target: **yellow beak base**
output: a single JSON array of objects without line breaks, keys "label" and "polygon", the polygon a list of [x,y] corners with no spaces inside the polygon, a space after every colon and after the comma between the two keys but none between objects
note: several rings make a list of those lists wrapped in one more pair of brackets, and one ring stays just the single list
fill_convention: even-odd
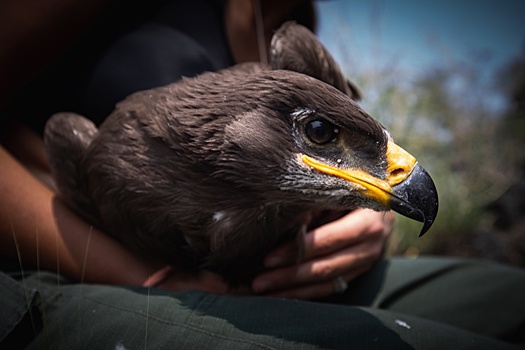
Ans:
[{"label": "yellow beak base", "polygon": [[393,194],[392,187],[404,181],[409,175],[417,162],[415,158],[403,149],[394,143],[389,141],[387,149],[387,174],[386,179],[380,179],[363,170],[354,168],[346,169],[341,169],[318,161],[306,155],[301,155],[301,160],[307,165],[325,174],[341,178],[351,182],[361,187],[365,195],[388,207],[390,203],[390,198]]}]

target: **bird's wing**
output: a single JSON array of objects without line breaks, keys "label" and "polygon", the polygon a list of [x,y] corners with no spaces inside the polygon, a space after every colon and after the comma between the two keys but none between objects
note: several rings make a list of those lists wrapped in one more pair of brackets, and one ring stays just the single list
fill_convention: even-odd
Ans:
[{"label": "bird's wing", "polygon": [[98,133],[97,128],[93,122],[75,113],[64,112],[54,114],[46,124],[44,132],[44,140],[47,156],[57,191],[61,197],[73,210],[87,219],[92,223],[96,225],[100,224],[98,216],[94,211],[96,208],[90,198],[87,194],[81,173],[82,171],[82,160],[86,150]]}]

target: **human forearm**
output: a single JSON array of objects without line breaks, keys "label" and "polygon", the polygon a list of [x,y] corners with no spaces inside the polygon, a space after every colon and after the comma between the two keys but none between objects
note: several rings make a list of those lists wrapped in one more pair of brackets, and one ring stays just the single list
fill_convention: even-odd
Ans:
[{"label": "human forearm", "polygon": [[89,282],[139,285],[159,266],[142,260],[108,236],[89,225],[69,210],[55,195],[51,190],[36,179],[4,148],[0,147],[0,210],[0,252],[5,256],[20,259],[24,267],[37,267],[58,271],[73,279]]},{"label": "human forearm", "polygon": [[[234,61],[238,63],[254,61],[261,61],[265,62],[268,58],[260,57],[262,47],[259,46],[263,40],[265,46],[264,50],[268,50],[272,36],[279,26],[287,20],[291,19],[293,12],[302,6],[309,6],[313,8],[312,2],[308,0],[293,0],[289,1],[265,0],[256,1],[250,0],[230,0],[226,2],[225,17],[225,27],[226,33]],[[260,25],[261,32],[258,33],[257,25]]]}]

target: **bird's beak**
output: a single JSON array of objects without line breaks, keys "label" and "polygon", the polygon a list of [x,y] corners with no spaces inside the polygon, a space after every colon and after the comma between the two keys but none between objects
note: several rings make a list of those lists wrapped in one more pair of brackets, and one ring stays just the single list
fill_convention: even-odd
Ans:
[{"label": "bird's beak", "polygon": [[393,142],[389,142],[387,150],[387,175],[385,179],[380,179],[361,169],[341,169],[318,161],[306,155],[301,158],[306,165],[326,174],[339,177],[359,185],[363,194],[373,200],[405,216],[424,223],[420,235],[421,236],[431,227],[437,214],[438,208],[438,200],[437,191],[433,181],[426,171],[419,165],[414,157]]}]

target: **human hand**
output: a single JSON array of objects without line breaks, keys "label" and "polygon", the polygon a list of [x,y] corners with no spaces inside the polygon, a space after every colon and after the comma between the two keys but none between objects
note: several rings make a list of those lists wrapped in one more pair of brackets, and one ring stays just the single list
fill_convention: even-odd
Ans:
[{"label": "human hand", "polygon": [[298,253],[297,245],[293,242],[285,243],[266,256],[265,265],[268,270],[255,278],[251,285],[256,293],[274,296],[301,299],[314,299],[328,296],[335,293],[335,286],[334,282],[339,276],[348,282],[370,269],[373,265],[382,255],[385,243],[392,230],[393,224],[393,214],[389,212],[377,212],[366,209],[359,209],[349,213],[341,218],[318,227],[305,234],[303,257],[297,265]]},{"label": "human hand", "polygon": [[143,284],[144,287],[157,287],[163,289],[175,291],[186,290],[198,290],[218,294],[252,294],[250,290],[247,286],[232,287],[218,274],[205,270],[201,270],[195,273],[186,272],[170,265],[168,265],[153,273]]}]

